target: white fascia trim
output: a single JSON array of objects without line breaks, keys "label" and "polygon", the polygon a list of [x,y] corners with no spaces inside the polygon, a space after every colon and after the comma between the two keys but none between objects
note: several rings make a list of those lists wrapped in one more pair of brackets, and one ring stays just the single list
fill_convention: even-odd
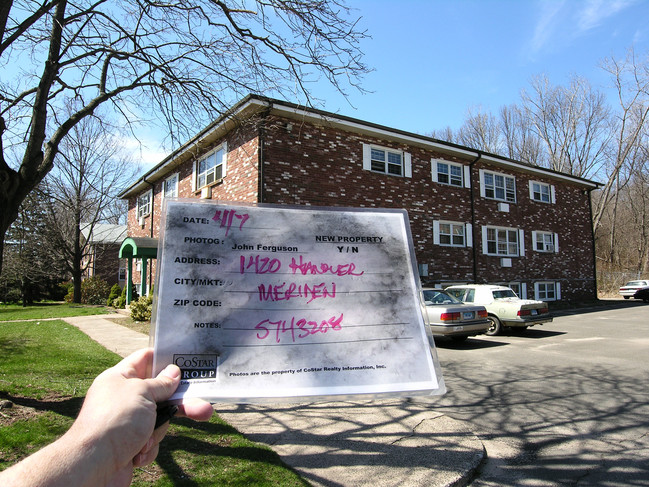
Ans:
[{"label": "white fascia trim", "polygon": [[[327,115],[310,112],[300,108],[292,107],[271,103],[271,109],[281,112],[289,113],[295,116],[300,116],[317,120],[332,122],[345,127],[373,135],[400,139],[400,140],[454,153],[462,156],[476,158],[481,154],[480,161],[490,162],[524,171],[543,175],[550,178],[561,179],[594,188],[593,189],[597,188],[597,184],[590,183],[583,180],[577,179],[565,174],[551,173],[546,172],[543,168],[536,168],[500,158],[482,154],[479,152],[468,149],[464,149],[436,142],[423,140],[418,137],[396,132],[389,129],[385,129],[369,126],[360,122],[351,121],[338,118],[334,115]],[[256,100],[252,100],[261,104],[262,102]]]},{"label": "white fascia trim", "polygon": [[597,186],[597,184],[589,183],[583,180],[574,178],[567,174],[555,173],[554,172],[550,173],[546,172],[543,168],[537,168],[533,166],[522,165],[515,162],[487,155],[483,155],[480,160],[482,161],[491,162],[502,166],[506,166],[527,172],[543,175],[543,176],[556,179],[563,179],[575,183],[592,187],[594,190]]},{"label": "white fascia trim", "polygon": [[155,166],[131,186],[117,196],[123,199],[138,193],[148,185],[143,180],[150,176],[161,172],[181,156],[197,148],[199,143],[221,128],[227,123],[251,106],[267,107],[269,104],[265,101],[254,99],[250,99],[235,111],[224,115],[218,122],[208,126],[183,145],[164,158],[159,164]]},{"label": "white fascia trim", "polygon": [[444,144],[435,142],[429,142],[425,145],[435,148],[446,151],[451,151],[457,153],[461,155],[477,158],[481,153],[469,150],[462,149]]},{"label": "white fascia trim", "polygon": [[[596,189],[599,184],[573,178],[568,175],[547,172],[541,168],[536,168],[488,155],[483,155],[479,152],[468,149],[464,149],[442,143],[422,139],[422,138],[393,130],[369,125],[360,121],[347,120],[332,114],[316,113],[302,107],[292,107],[271,101],[251,98],[233,112],[225,114],[219,122],[209,126],[181,147],[167,156],[161,163],[146,174],[144,178],[160,171],[185,153],[197,147],[198,143],[222,127],[237,115],[243,112],[250,107],[268,108],[277,112],[290,114],[296,117],[309,118],[314,120],[325,121],[359,132],[381,137],[387,137],[400,140],[404,142],[445,151],[467,157],[476,158],[481,155],[480,160],[490,162],[557,179],[562,179]],[[121,197],[130,194],[140,186],[140,180],[119,195]]]}]

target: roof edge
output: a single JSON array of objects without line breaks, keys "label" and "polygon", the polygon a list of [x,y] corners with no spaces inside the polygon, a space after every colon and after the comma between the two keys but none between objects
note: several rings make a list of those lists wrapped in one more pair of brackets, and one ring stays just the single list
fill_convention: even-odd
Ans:
[{"label": "roof edge", "polygon": [[234,105],[187,142],[171,153],[164,159],[117,196],[124,199],[135,194],[139,187],[151,184],[146,180],[160,171],[171,162],[190,150],[211,133],[217,130],[244,112],[256,113],[264,109],[301,116],[336,124],[358,132],[362,132],[373,135],[399,139],[406,143],[411,143],[431,148],[463,158],[477,158],[500,165],[515,167],[523,171],[541,174],[551,177],[565,180],[594,189],[601,187],[601,183],[585,178],[526,163],[495,154],[430,137],[338,114],[307,106],[254,94],[249,94]]}]

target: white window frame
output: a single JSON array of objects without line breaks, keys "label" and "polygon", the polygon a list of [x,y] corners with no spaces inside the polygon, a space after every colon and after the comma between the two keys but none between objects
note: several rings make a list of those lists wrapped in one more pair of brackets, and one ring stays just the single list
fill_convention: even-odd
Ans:
[{"label": "white window frame", "polygon": [[[516,178],[511,175],[489,171],[481,169],[480,172],[480,195],[484,198],[511,203],[516,203]],[[507,182],[509,179],[513,183],[513,188],[508,188]],[[498,178],[502,178],[503,186],[497,185]],[[490,178],[493,182],[488,185],[487,182],[487,178]],[[498,193],[502,191],[503,196],[499,198]]]},{"label": "white window frame", "polygon": [[541,231],[532,231],[532,240],[533,250],[537,252],[548,253],[559,253],[559,241],[558,234],[556,233]]},{"label": "white window frame", "polygon": [[[193,176],[192,176],[194,191],[198,191],[203,188],[212,186],[220,182],[226,177],[227,171],[227,143],[225,142],[209,152],[195,162],[193,169]],[[216,164],[200,172],[200,165],[212,157],[216,158],[219,152],[222,152],[220,164]],[[220,177],[216,177],[218,172],[217,170],[220,166]],[[203,176],[205,178],[201,185],[200,181]],[[208,181],[211,175],[212,179]]]},{"label": "white window frame", "polygon": [[[152,206],[152,199],[153,193],[151,189],[148,190],[137,197],[137,216],[139,220],[151,214]],[[144,199],[148,200],[143,204]]]},{"label": "white window frame", "polygon": [[[524,255],[524,244],[523,231],[519,229],[509,227],[487,226],[482,226],[482,240],[483,254],[487,255],[503,257],[519,257]],[[491,243],[493,243],[492,248],[495,244],[495,251],[489,249]],[[493,235],[489,235],[491,231]],[[495,239],[490,237],[495,236]]]},{"label": "white window frame", "polygon": [[[162,199],[167,198],[174,197],[178,197],[179,173],[175,173],[164,180],[162,184],[162,194],[161,192]],[[168,184],[173,184],[173,188],[169,192],[167,188]]]},{"label": "white window frame", "polygon": [[[534,283],[534,292],[536,300],[545,301],[556,301],[561,299],[561,286],[559,282],[551,281],[540,281]],[[550,297],[547,296],[550,294]]]},{"label": "white window frame", "polygon": [[[376,145],[363,143],[363,169],[379,174],[384,174],[390,176],[412,178],[412,158],[410,153]],[[389,172],[389,168],[397,166],[394,162],[390,167],[389,156],[391,155],[399,156],[400,160],[400,173]],[[385,153],[385,159],[381,161],[377,159],[373,159],[373,151]],[[377,170],[377,163],[384,163],[384,170]]]},{"label": "white window frame", "polygon": [[[469,224],[460,222],[440,220],[433,220],[433,243],[436,245],[451,247],[473,247],[472,226]],[[453,236],[458,235],[453,232],[454,229],[462,229],[462,243],[453,243]],[[450,233],[442,233],[442,227],[447,225],[449,226]],[[448,235],[449,239],[449,242],[444,242],[442,237]]]},{"label": "white window frame", "polygon": [[[549,204],[556,204],[556,193],[555,186],[550,184],[531,180],[529,183],[529,188],[530,198],[532,201]],[[544,195],[547,195],[547,198],[544,198]],[[537,190],[535,186],[539,188]],[[543,191],[544,188],[547,191]]]},{"label": "white window frame", "polygon": [[[457,187],[464,187],[469,188],[470,186],[469,167],[442,159],[431,159],[431,168],[432,180],[437,183]],[[452,168],[459,170],[459,174],[452,175]],[[446,166],[448,172],[440,171],[440,166]]]}]

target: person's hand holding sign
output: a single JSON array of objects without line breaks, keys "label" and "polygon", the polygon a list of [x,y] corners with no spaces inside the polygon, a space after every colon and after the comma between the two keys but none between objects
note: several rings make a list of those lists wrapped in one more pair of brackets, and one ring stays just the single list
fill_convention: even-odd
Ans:
[{"label": "person's hand holding sign", "polygon": [[[180,383],[180,369],[174,365],[168,365],[156,378],[148,378],[152,369],[153,349],[143,349],[131,355],[98,376],[91,386],[78,416],[71,428],[58,440],[0,474],[0,484],[7,486],[128,486],[131,481],[134,467],[147,465],[154,461],[158,453],[159,443],[166,434],[168,422],[155,429],[157,405],[169,399]],[[178,406],[178,414],[197,420],[208,420],[213,412],[212,406],[207,402],[195,398]]]}]

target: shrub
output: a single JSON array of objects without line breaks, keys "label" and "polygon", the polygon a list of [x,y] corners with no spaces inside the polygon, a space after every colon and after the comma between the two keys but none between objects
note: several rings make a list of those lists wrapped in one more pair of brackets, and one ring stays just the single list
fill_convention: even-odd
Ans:
[{"label": "shrub", "polygon": [[116,283],[111,287],[109,296],[108,296],[107,300],[107,304],[108,306],[112,306],[114,305],[114,301],[119,298],[122,293],[122,288]]},{"label": "shrub", "polygon": [[130,307],[131,318],[135,321],[150,321],[152,312],[152,298],[148,296],[142,296],[136,301],[131,302]]},{"label": "shrub", "polygon": [[127,289],[125,285],[121,292],[120,296],[115,299],[112,304],[115,308],[124,309],[125,309],[126,305],[126,301]]},{"label": "shrub", "polygon": [[73,285],[71,281],[64,281],[66,282],[61,282],[52,286],[50,290],[50,299],[57,301],[61,301],[65,299],[65,296],[69,293],[72,288],[73,290]]},{"label": "shrub", "polygon": [[12,287],[5,293],[2,300],[6,303],[11,303],[11,304],[20,302],[22,299],[22,295],[19,288],[15,287]]},{"label": "shrub", "polygon": [[110,288],[107,282],[95,276],[84,280],[81,285],[81,302],[85,304],[100,305],[105,304],[110,292]]},{"label": "shrub", "polygon": [[73,286],[71,286],[68,291],[66,295],[64,297],[64,301],[67,303],[72,303],[74,298],[74,295]]}]

